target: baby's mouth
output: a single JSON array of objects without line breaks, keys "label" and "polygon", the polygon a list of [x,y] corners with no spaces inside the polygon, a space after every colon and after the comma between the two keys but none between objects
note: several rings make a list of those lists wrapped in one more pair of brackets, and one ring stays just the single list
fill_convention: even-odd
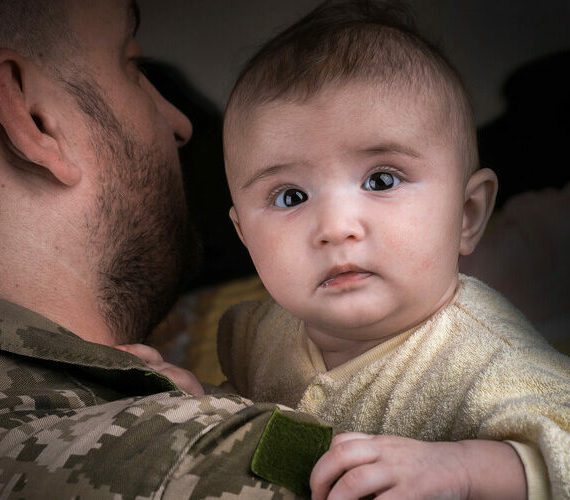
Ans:
[{"label": "baby's mouth", "polygon": [[350,284],[370,277],[374,273],[372,273],[354,265],[348,264],[349,265],[335,266],[330,270],[324,280],[320,283],[319,287],[323,288],[336,287]]}]

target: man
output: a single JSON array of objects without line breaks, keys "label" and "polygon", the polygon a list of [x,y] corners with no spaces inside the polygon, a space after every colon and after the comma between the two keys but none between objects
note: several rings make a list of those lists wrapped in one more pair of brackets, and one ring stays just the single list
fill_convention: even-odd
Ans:
[{"label": "man", "polygon": [[0,497],[35,498],[194,498],[217,497],[277,498],[294,497],[290,491],[257,478],[249,472],[249,463],[273,408],[238,398],[208,396],[196,398],[179,391],[171,381],[153,372],[136,358],[109,346],[142,340],[166,313],[176,296],[188,249],[184,198],[176,149],[190,139],[191,123],[175,108],[165,101],[138,70],[139,48],[133,38],[138,24],[137,6],[124,0],[70,1],[0,0],[0,401]]}]

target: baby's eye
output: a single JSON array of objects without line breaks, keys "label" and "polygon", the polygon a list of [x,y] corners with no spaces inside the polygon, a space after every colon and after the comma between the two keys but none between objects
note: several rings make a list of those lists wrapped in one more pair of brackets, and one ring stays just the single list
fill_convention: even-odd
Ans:
[{"label": "baby's eye", "polygon": [[308,199],[308,195],[304,192],[296,188],[288,188],[278,193],[274,200],[274,205],[280,208],[289,208],[297,205],[304,202]]},{"label": "baby's eye", "polygon": [[401,182],[399,178],[392,174],[387,172],[382,172],[378,171],[371,174],[364,182],[362,186],[363,190],[374,191],[381,191],[390,189],[396,186]]}]

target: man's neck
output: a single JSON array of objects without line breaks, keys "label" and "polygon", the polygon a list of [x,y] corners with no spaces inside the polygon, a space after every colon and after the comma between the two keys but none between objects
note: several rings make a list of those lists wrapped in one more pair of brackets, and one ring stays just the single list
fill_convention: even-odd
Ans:
[{"label": "man's neck", "polygon": [[76,278],[78,273],[68,273],[65,268],[55,263],[50,266],[37,266],[38,262],[28,262],[23,255],[21,261],[0,260],[0,298],[29,309],[60,325],[85,340],[106,345],[114,345],[116,341],[97,306],[96,298],[84,282]]}]

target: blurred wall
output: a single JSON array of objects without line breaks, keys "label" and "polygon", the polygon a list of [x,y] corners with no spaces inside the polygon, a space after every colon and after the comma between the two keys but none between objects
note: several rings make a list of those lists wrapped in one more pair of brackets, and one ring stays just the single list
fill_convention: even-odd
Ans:
[{"label": "blurred wall", "polygon": [[[548,0],[540,2],[533,0],[411,0],[411,4],[417,15],[418,24],[433,39],[442,43],[448,55],[461,72],[472,95],[478,123],[481,124],[495,117],[502,109],[501,85],[511,71],[527,61],[563,48],[570,49],[570,0]],[[173,64],[181,69],[191,82],[222,109],[233,81],[242,64],[260,43],[318,4],[317,0],[169,0],[162,2],[155,0],[139,0],[143,19],[139,39],[147,54]]]}]

